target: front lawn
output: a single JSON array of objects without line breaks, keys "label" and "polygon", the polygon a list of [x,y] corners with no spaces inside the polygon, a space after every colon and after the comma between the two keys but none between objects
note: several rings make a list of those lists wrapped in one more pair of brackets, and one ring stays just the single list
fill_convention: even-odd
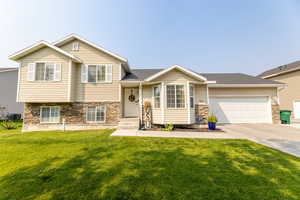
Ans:
[{"label": "front lawn", "polygon": [[267,199],[273,200],[280,199],[300,199],[300,159],[267,147],[245,140],[220,140],[198,139],[153,138],[125,137],[110,137],[112,130],[99,131],[41,132],[21,134],[18,130],[6,131],[0,130],[0,200],[29,200],[36,199],[51,200],[136,199],[166,199],[170,200],[183,199],[232,200],[239,199],[256,199],[260,200]]}]

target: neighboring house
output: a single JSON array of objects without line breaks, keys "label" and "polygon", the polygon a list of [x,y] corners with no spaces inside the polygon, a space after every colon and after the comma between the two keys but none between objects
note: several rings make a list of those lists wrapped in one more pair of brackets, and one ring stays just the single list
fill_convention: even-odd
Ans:
[{"label": "neighboring house", "polygon": [[18,68],[8,68],[0,67],[0,119],[6,118],[7,114],[21,114],[23,113],[24,105],[23,103],[17,103],[16,100],[17,89],[18,77]]},{"label": "neighboring house", "polygon": [[20,63],[18,93],[17,97],[19,102],[25,102],[24,123],[23,131],[50,129],[83,129],[116,127],[122,118],[139,118],[142,122],[144,118],[143,106],[145,102],[152,102],[152,123],[158,125],[171,124],[189,125],[202,122],[209,112],[213,112],[218,116],[221,123],[277,123],[279,119],[279,111],[277,89],[282,83],[242,74],[201,74],[177,65],[164,69],[131,69],[126,59],[82,38],[73,34],[54,43],[41,41],[10,56],[11,59]]},{"label": "neighboring house", "polygon": [[290,110],[293,112],[292,115],[292,119],[295,121],[300,121],[300,92],[299,88],[300,80],[300,61],[297,61],[292,63],[274,68],[266,71],[259,75],[258,76],[267,80],[270,80],[279,81],[286,84],[284,87],[279,89],[278,94],[279,92],[280,102],[280,109],[285,110]]}]

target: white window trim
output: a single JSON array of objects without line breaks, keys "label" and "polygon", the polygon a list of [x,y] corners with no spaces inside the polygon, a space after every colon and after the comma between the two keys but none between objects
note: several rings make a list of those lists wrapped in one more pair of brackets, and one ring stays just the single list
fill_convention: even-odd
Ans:
[{"label": "white window trim", "polygon": [[[168,110],[177,109],[186,109],[187,105],[186,96],[186,89],[185,84],[171,83],[167,84],[166,83],[165,89],[166,103],[166,107]],[[175,107],[173,108],[169,108],[168,105],[167,87],[167,86],[171,86],[169,85],[174,85],[175,87]],[[184,101],[185,99],[184,107],[177,107],[177,100],[176,95],[177,97],[176,92],[176,86],[183,86],[184,94]]]},{"label": "white window trim", "polygon": [[[106,107],[105,105],[102,105],[98,106],[86,106],[85,111],[86,119],[86,123],[98,124],[105,123],[106,121]],[[103,107],[104,109],[104,120],[102,121],[90,121],[88,120],[88,116],[87,111],[88,113],[88,107],[95,107],[97,111],[97,107]],[[95,112],[95,120],[97,117],[97,112]]]},{"label": "white window trim", "polygon": [[[58,62],[48,61],[37,61],[32,63],[36,64],[35,65],[34,68],[34,80],[30,82],[39,82],[43,83],[56,82],[62,82],[62,64]],[[36,80],[36,67],[37,63],[44,63],[46,67],[47,62],[48,63],[54,63],[54,80]],[[56,78],[55,79],[56,74],[55,69],[56,71],[56,64],[60,64],[61,66],[61,71],[60,80],[55,80]],[[44,77],[45,75],[47,73],[44,73]]]},{"label": "white window trim", "polygon": [[98,71],[96,68],[96,82],[89,82],[88,79],[88,70],[89,66],[96,66],[98,69],[98,66],[104,65],[105,67],[105,73],[107,73],[107,66],[111,65],[112,66],[111,70],[112,68],[112,78],[113,76],[113,64],[103,63],[100,63],[96,64],[87,64],[83,65],[86,66],[86,82],[82,82],[81,80],[81,83],[92,84],[111,84],[113,81],[113,77],[111,81],[107,81],[106,78],[107,78],[107,74],[105,74],[105,80],[103,81],[98,81],[97,79],[98,75]]},{"label": "white window trim", "polygon": [[[194,109],[195,107],[195,89],[194,85],[189,85],[189,88],[190,92],[189,90],[189,101],[190,103],[190,99],[192,96],[193,100],[193,105],[192,105],[189,103],[191,105],[189,105],[191,109]],[[191,95],[191,90],[190,89],[193,88],[192,89],[193,95]]]},{"label": "white window trim", "polygon": [[[61,117],[61,112],[60,114],[61,110],[60,106],[41,106],[40,109],[40,124],[55,124],[60,123]],[[52,107],[53,109],[53,107],[57,107],[59,110],[59,117],[57,122],[42,122],[42,109],[45,108],[50,108],[50,111]],[[50,112],[51,114],[51,111]]]},{"label": "white window trim", "polygon": [[[152,97],[153,109],[161,109],[161,105],[162,107],[161,102],[161,98],[162,94],[161,93],[161,89],[160,85],[156,85],[152,87]],[[160,93],[159,97],[160,107],[155,107],[155,98],[156,98],[154,90],[155,88],[159,88],[158,89]]]}]

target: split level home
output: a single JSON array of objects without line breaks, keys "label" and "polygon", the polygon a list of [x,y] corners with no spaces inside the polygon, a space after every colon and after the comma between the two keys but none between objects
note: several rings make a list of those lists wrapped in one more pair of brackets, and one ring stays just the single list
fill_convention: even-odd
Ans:
[{"label": "split level home", "polygon": [[293,122],[300,122],[300,61],[296,61],[296,62],[291,63],[277,67],[271,69],[264,72],[259,75],[258,76],[267,80],[268,80],[278,81],[286,84],[283,88],[279,88],[278,93],[278,94],[280,98],[280,109],[283,110],[288,110],[292,111],[292,113],[291,117]]},{"label": "split level home", "polygon": [[19,63],[19,70],[17,96],[17,101],[25,104],[23,131],[58,129],[88,129],[117,127],[120,122],[127,119],[139,120],[140,125],[144,123],[144,103],[151,104],[151,124],[156,125],[174,124],[179,125],[191,125],[204,123],[209,113],[214,113],[219,119],[219,123],[279,123],[279,108],[278,89],[284,85],[275,81],[238,73],[200,73],[203,68],[199,68],[197,72],[190,70],[184,66],[175,65],[160,69],[132,69],[129,65],[127,59],[89,41],[77,35],[73,34],[53,43],[41,41],[10,56],[10,59]]}]

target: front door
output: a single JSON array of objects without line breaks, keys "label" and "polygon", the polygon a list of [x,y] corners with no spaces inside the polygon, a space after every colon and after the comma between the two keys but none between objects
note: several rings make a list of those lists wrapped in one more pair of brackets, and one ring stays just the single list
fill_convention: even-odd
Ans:
[{"label": "front door", "polygon": [[124,91],[124,113],[125,117],[138,117],[139,113],[139,92],[138,88],[125,88]]}]

